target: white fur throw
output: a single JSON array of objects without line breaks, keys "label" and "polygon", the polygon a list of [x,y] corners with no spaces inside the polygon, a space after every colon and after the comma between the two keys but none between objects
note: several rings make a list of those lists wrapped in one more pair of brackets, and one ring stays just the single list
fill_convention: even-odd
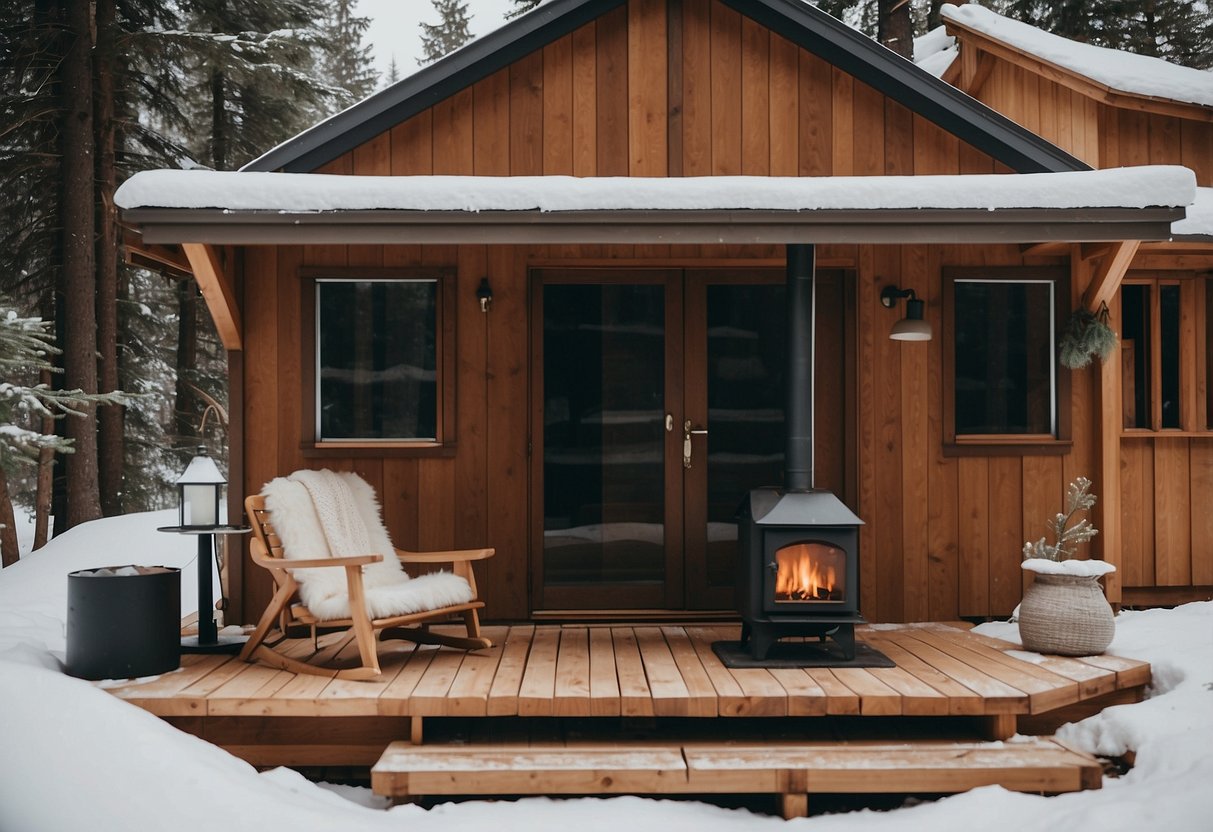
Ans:
[{"label": "white fur throw", "polygon": [[[472,593],[466,579],[447,572],[437,572],[411,579],[398,560],[383,523],[373,488],[354,472],[299,471],[285,478],[275,478],[262,488],[267,508],[288,560],[382,554],[385,560],[362,567],[368,614],[374,619],[435,609],[472,600]],[[291,570],[299,584],[301,601],[321,620],[345,618],[350,614],[345,569],[333,567]]]}]

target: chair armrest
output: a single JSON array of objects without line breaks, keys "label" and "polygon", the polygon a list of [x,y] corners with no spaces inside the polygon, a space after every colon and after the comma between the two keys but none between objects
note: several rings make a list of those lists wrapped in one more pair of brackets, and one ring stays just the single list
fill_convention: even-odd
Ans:
[{"label": "chair armrest", "polygon": [[452,563],[487,559],[495,554],[495,549],[491,548],[443,551],[419,553],[396,549],[397,556],[401,563]]},{"label": "chair armrest", "polygon": [[382,561],[384,556],[378,554],[343,557],[304,559],[273,558],[259,556],[255,548],[252,553],[253,561],[266,569],[286,569],[361,566]]}]

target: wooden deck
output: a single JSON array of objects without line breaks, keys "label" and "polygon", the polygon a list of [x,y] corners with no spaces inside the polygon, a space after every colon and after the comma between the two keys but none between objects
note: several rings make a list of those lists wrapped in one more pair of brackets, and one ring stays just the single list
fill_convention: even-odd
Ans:
[{"label": "wooden deck", "polygon": [[[711,641],[737,637],[737,627],[683,626],[487,626],[494,648],[471,653],[400,642],[387,642],[381,652],[385,673],[377,682],[352,682],[287,672],[216,655],[185,655],[182,669],[147,682],[110,687],[110,693],[208,738],[207,727],[259,724],[258,736],[287,729],[287,722],[271,728],[272,718],[296,720],[338,718],[348,727],[361,717],[370,731],[376,720],[392,721],[392,739],[420,738],[421,720],[439,717],[698,717],[890,717],[977,718],[978,732],[990,739],[1011,736],[1019,723],[1050,715],[1096,711],[1106,703],[1136,698],[1152,676],[1146,663],[1110,656],[1076,659],[1017,653],[1011,645],[952,626],[928,624],[861,628],[859,637],[886,653],[898,666],[885,669],[726,669],[711,650]],[[288,647],[299,658],[312,652],[311,640],[299,639]]]}]

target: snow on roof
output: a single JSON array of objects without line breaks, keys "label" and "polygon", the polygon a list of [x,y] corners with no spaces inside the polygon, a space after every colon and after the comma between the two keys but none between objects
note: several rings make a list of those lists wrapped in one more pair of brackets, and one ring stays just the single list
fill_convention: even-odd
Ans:
[{"label": "snow on roof", "polygon": [[959,52],[955,37],[947,34],[945,27],[941,25],[914,39],[913,50],[913,61],[920,68],[937,77],[942,77],[958,56]]},{"label": "snow on roof", "polygon": [[1172,224],[1173,233],[1180,236],[1196,236],[1213,238],[1213,187],[1201,187],[1196,189],[1197,193],[1193,204],[1188,207],[1186,218]]},{"label": "snow on roof", "polygon": [[1213,106],[1213,72],[1176,65],[1159,58],[1100,47],[1070,40],[1000,15],[988,9],[972,4],[960,6],[945,4],[940,11],[944,21],[954,21],[1017,49],[1118,91],[1204,106]]},{"label": "snow on roof", "polygon": [[452,176],[356,176],[290,173],[159,170],[136,173],[117,190],[115,201],[119,208],[213,209],[289,213],[374,210],[478,212],[482,211],[743,210],[799,210],[1097,208],[1185,207],[1193,202],[1196,176],[1181,166],[1144,166],[1140,167],[1063,173],[848,177],[769,177],[741,176],[659,178],[538,176],[498,177]]}]

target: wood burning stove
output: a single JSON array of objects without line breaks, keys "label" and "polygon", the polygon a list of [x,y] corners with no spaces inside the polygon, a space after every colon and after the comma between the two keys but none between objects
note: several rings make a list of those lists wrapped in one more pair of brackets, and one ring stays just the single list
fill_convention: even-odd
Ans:
[{"label": "wood burning stove", "polygon": [[[743,622],[741,644],[720,642],[713,647],[727,665],[740,666],[767,661],[780,638],[815,637],[818,643],[792,648],[792,665],[851,663],[858,657],[854,626],[865,622],[859,613],[858,527],[864,523],[833,493],[813,488],[814,259],[812,245],[787,246],[788,384],[785,419],[787,433],[785,486],[752,490],[741,507],[736,587],[737,606]],[[865,664],[891,666],[891,661],[865,648]]]},{"label": "wood burning stove", "polygon": [[845,662],[855,658],[854,625],[864,622],[858,611],[858,528],[863,522],[829,491],[786,492],[771,488],[752,490],[742,509],[737,578],[737,604],[743,620],[742,645],[754,659],[764,660],[779,637],[807,636],[833,640],[832,656]]}]

